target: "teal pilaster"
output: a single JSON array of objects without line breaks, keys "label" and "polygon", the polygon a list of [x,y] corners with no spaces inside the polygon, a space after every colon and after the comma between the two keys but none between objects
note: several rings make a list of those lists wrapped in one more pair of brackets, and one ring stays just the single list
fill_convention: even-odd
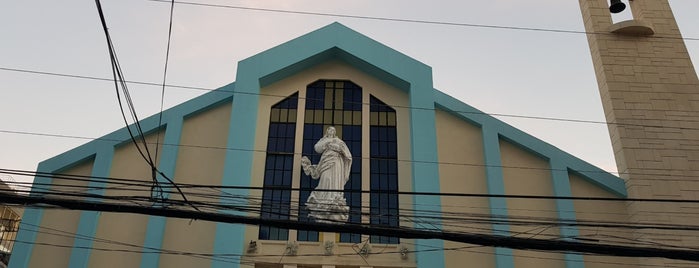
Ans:
[{"label": "teal pilaster", "polygon": [[[492,195],[505,195],[505,190],[501,159],[501,155],[499,141],[499,134],[487,126],[482,126],[482,131],[485,161],[488,193]],[[514,268],[513,250],[508,248],[495,248],[496,267],[501,268]],[[490,212],[492,217],[499,217],[505,220],[508,216],[506,200],[501,197],[489,197]],[[509,224],[493,224],[492,228],[495,235],[509,235],[510,229]]]},{"label": "teal pilaster", "polygon": [[[158,169],[169,178],[174,181],[174,177],[176,166],[179,145],[182,132],[183,120],[182,116],[175,116],[166,122],[165,135],[162,142]],[[142,253],[140,267],[145,268],[158,267],[160,258],[160,253],[156,253],[162,248],[163,239],[166,225],[166,218],[161,216],[149,216]],[[170,182],[158,174],[157,179],[160,185],[170,185]],[[168,198],[169,194],[165,191],[162,198]]]},{"label": "teal pilaster", "polygon": [[[559,197],[571,197],[572,195],[570,183],[568,174],[567,167],[563,162],[558,159],[550,159],[550,164],[554,196]],[[576,214],[573,200],[561,199],[556,199],[557,215],[560,221],[573,222],[576,220]],[[564,257],[567,268],[584,268],[585,266],[582,254],[572,253],[565,253]],[[577,227],[573,226],[560,226],[560,233],[562,240],[571,240],[579,235]]]},{"label": "teal pilaster", "polygon": [[[237,76],[241,79],[236,84],[230,119],[227,147],[233,149],[226,151],[222,182],[222,186],[249,186],[251,182],[255,136],[260,87],[258,77],[252,68],[244,62],[239,63]],[[217,223],[214,244],[214,255],[240,255],[243,251],[245,226],[241,224]],[[232,263],[217,259],[213,259],[211,268],[224,268],[239,267],[240,263]],[[243,189],[225,190],[232,195],[241,196],[248,196],[248,191]],[[231,213],[244,215],[244,212],[220,211],[224,213]]]},{"label": "teal pilaster", "polygon": [[[91,249],[93,242],[93,238],[96,232],[98,220],[100,212],[94,211],[82,211],[80,217],[73,246],[70,257],[69,264],[69,268],[83,268],[88,267],[89,258],[91,253]],[[98,144],[92,171],[91,176],[96,177],[109,177],[114,153],[114,144],[111,142],[104,142]],[[103,195],[105,183],[100,181],[89,181],[87,194]],[[85,199],[88,201],[97,202],[101,202],[100,198],[91,197]]]},{"label": "teal pilaster", "polygon": [[[440,185],[437,146],[434,98],[431,86],[431,75],[428,81],[418,81],[422,84],[412,84],[410,91],[410,109],[412,162],[413,190],[417,192],[441,192]],[[444,248],[444,241],[435,239],[429,240],[420,239],[416,241],[416,259],[418,267],[446,267],[444,251],[427,250],[435,248]],[[413,195],[413,201],[416,212],[415,217],[419,219],[421,214],[437,218],[441,217],[441,200],[439,196]],[[427,214],[422,213],[418,205],[422,206],[427,205],[434,208],[434,212]],[[430,226],[441,231],[441,221],[430,221]],[[426,88],[418,88],[422,85]]]},{"label": "teal pilaster", "polygon": [[[19,229],[13,249],[12,257],[8,266],[14,268],[28,267],[34,244],[36,240],[37,234],[35,225],[39,227],[43,213],[43,208],[35,208],[27,207],[23,214]],[[52,180],[50,177],[35,176],[34,183],[30,195],[31,196],[40,196],[49,191]],[[48,168],[46,163],[42,162],[38,167],[38,172],[44,172],[49,173],[54,171]]]}]

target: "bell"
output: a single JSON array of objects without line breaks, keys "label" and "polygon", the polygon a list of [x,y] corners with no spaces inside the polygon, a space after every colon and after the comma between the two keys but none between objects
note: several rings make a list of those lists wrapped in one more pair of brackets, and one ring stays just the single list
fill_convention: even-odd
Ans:
[{"label": "bell", "polygon": [[609,9],[611,13],[619,13],[623,11],[626,7],[626,5],[620,0],[610,0],[610,5]]}]

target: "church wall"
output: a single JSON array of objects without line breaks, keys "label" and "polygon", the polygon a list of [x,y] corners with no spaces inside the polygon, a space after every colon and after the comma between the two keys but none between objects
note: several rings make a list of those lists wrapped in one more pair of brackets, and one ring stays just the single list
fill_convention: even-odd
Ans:
[{"label": "church wall", "polygon": [[[177,155],[177,163],[174,178],[175,182],[181,184],[191,184],[220,185],[222,176],[228,131],[228,123],[230,119],[231,104],[226,102],[208,110],[184,119],[180,144]],[[180,252],[203,253],[212,252],[215,233],[215,223],[206,221],[193,221],[186,219],[167,218],[165,227],[162,248]],[[194,258],[190,256],[185,256],[169,254],[160,254],[160,267],[210,267],[210,261],[206,258]],[[214,203],[218,202],[219,191],[212,189],[187,189],[186,191],[194,194],[187,195],[188,200]],[[182,199],[180,195],[173,193],[168,198],[178,200]]]},{"label": "church wall", "polygon": [[[115,254],[109,249],[130,250],[140,251],[143,244],[148,220],[148,216],[138,214],[101,212],[97,221],[96,231],[94,235],[96,238],[121,242],[129,245],[118,245],[111,242],[101,242],[97,239],[93,244],[93,248],[100,248],[105,250],[92,249],[89,258],[88,267],[98,267],[107,263],[113,266],[130,267],[137,267],[140,263],[141,254],[131,254],[128,258],[121,254]],[[115,148],[109,177],[129,179],[151,182],[151,168],[139,154],[133,143],[129,142]],[[103,195],[150,196],[150,192],[146,192],[138,190],[106,189]],[[145,136],[151,153],[155,158],[155,145],[158,133],[162,142],[163,131]]]},{"label": "church wall", "polygon": [[[437,110],[436,116],[437,143],[438,147],[440,182],[441,192],[451,193],[488,194],[483,148],[481,128],[472,124],[445,111]],[[482,247],[460,243],[445,241],[445,263],[450,267],[455,267],[468,263],[478,267],[494,267],[494,248]],[[470,217],[486,215],[490,214],[488,198],[478,197],[457,197],[441,196],[443,217]],[[464,220],[455,219],[443,221],[443,229],[448,231],[484,233],[491,229],[491,224],[477,224],[465,222]],[[435,209],[432,207],[425,207],[421,209]]]},{"label": "church wall", "polygon": [[[28,267],[67,267],[69,263],[71,248],[75,239],[71,234],[77,231],[81,211],[57,209],[45,209],[39,226],[30,226],[31,231],[38,231],[32,254],[34,256],[30,261]],[[71,181],[54,179],[50,191],[77,191],[74,189],[84,189],[88,183],[87,181]],[[88,160],[73,167],[61,172],[63,174],[83,176],[90,176],[94,160]],[[60,245],[65,247],[50,246],[52,245]],[[65,186],[76,186],[74,187],[67,187]]]},{"label": "church wall", "polygon": [[[505,190],[506,195],[531,195],[550,196],[554,195],[552,182],[550,166],[547,160],[539,157],[507,141],[501,139],[500,144]],[[544,218],[553,219],[557,218],[555,201],[548,199],[522,199],[506,198],[509,219],[527,220],[534,218]],[[515,267],[565,267],[563,254],[520,250],[513,250]],[[526,237],[542,239],[556,239],[560,236],[558,228],[540,225],[518,225],[510,224],[510,234],[519,237]]]}]

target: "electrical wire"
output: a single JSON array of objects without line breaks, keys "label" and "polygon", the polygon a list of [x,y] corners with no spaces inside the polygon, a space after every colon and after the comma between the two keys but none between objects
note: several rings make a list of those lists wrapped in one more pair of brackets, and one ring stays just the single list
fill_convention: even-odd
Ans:
[{"label": "electrical wire", "polygon": [[[319,16],[371,20],[380,21],[386,21],[423,24],[449,26],[496,29],[525,31],[546,32],[555,33],[595,35],[613,35],[613,33],[605,32],[591,32],[575,30],[553,29],[528,27],[508,26],[468,23],[437,21],[411,19],[407,19],[358,15],[319,12],[301,11],[278,9],[262,8],[217,4],[212,4],[199,2],[179,1],[175,1],[175,3],[183,5],[198,6],[216,8],[232,9],[276,13]],[[647,38],[670,39],[677,39],[691,41],[697,41],[699,38],[654,35],[645,37]],[[152,2],[164,2],[168,3],[171,1],[165,0],[145,0]]]},{"label": "electrical wire", "polygon": [[[158,114],[158,126],[162,126],[163,111],[164,107],[165,92],[166,86],[168,65],[170,53],[170,47],[172,34],[172,30],[174,9],[174,0],[170,4],[169,22],[168,31],[167,43],[163,76],[161,92],[160,106],[160,110]],[[158,156],[160,141],[160,132],[156,135],[155,152],[155,161],[153,162],[158,162]],[[154,176],[154,183],[153,187],[157,187],[157,180]],[[161,200],[165,197],[160,196]]]},{"label": "electrical wire", "polygon": [[[179,190],[178,186],[166,175],[162,172],[158,170],[152,157],[151,156],[145,136],[139,120],[127,85],[124,81],[125,81],[123,73],[116,55],[116,51],[111,39],[103,12],[101,5],[100,0],[95,0],[103,31],[105,35],[109,52],[117,98],[120,110],[130,137],[134,145],[138,151],[151,168],[151,172],[153,184],[152,188],[155,192],[159,187],[159,183],[156,176],[160,175]],[[142,150],[133,133],[125,114],[120,95],[120,86],[128,107],[131,116],[134,123],[133,124],[138,132],[138,136],[143,144],[143,150]],[[186,196],[180,191],[181,194],[185,202],[188,202]]]},{"label": "electrical wire", "polygon": [[[347,189],[343,192],[352,193],[375,193],[384,194],[436,196],[463,197],[494,198],[538,199],[555,200],[579,200],[592,201],[641,202],[678,203],[686,203],[699,204],[699,200],[680,199],[640,198],[620,198],[584,196],[561,196],[527,195],[491,194],[469,193],[433,192],[411,191],[368,190],[355,190]],[[0,174],[20,175],[69,180],[84,180],[111,183],[119,182],[125,185],[137,185],[144,180],[109,177],[92,176],[42,172],[0,168]],[[179,187],[186,188],[232,189],[253,190],[278,190],[301,191],[315,190],[316,191],[334,191],[305,188],[282,187],[268,186],[267,187],[255,186],[215,185],[179,183]],[[164,188],[172,187],[179,188],[174,186],[164,186]]]},{"label": "electrical wire", "polygon": [[421,239],[439,239],[485,246],[506,247],[518,249],[528,249],[554,251],[572,251],[619,256],[640,257],[660,257],[683,260],[699,261],[699,251],[643,247],[633,247],[614,245],[604,245],[581,242],[544,240],[532,238],[522,238],[492,235],[443,232],[403,228],[372,226],[365,226],[350,224],[335,224],[302,222],[285,220],[267,219],[229,214],[203,212],[190,210],[168,209],[157,207],[145,207],[121,204],[101,203],[42,197],[20,196],[12,194],[0,193],[0,202],[26,205],[39,204],[48,204],[73,209],[109,212],[132,213],[161,216],[174,218],[195,219],[218,222],[250,224],[255,225],[266,225],[281,228],[292,228],[300,230],[308,230],[330,232],[339,232],[360,233],[370,235],[390,235],[404,238]]},{"label": "electrical wire", "polygon": [[[491,230],[487,229],[482,229],[489,232]],[[144,200],[148,200],[146,199],[148,198],[144,199]],[[218,210],[213,210],[216,211]],[[467,221],[467,223],[468,223],[468,222]]]},{"label": "electrical wire", "polygon": [[[522,166],[496,165],[492,165],[476,163],[450,162],[440,161],[421,161],[405,159],[397,159],[398,162],[439,164],[446,165],[462,166],[485,167],[493,167],[514,169],[529,170],[558,171],[564,171],[568,172],[568,169],[562,169]],[[660,177],[666,177],[670,176],[673,178],[663,178],[664,181],[683,181],[694,182],[698,175],[674,174],[669,174],[665,171],[672,171],[672,169],[664,168],[633,168],[634,171],[657,171],[658,173],[654,174],[631,172],[622,172],[627,175],[648,175]],[[28,135],[46,137],[78,139],[89,140],[89,141],[96,140],[115,142],[121,142],[122,140],[111,139],[102,137],[98,138],[82,136],[57,134],[43,133],[23,131],[6,130],[0,129],[0,133],[23,135]],[[265,150],[237,148],[190,144],[179,144],[163,143],[162,145],[181,147],[220,150],[244,151],[257,152],[269,152]],[[605,171],[601,170],[575,170],[579,172],[592,173],[607,173],[621,175],[622,173],[609,171]],[[362,157],[359,159],[375,159],[370,157]],[[300,155],[303,153],[292,153],[295,155]],[[690,178],[688,179],[676,179],[678,178]],[[699,171],[699,170],[688,170],[691,171]]]},{"label": "electrical wire", "polygon": [[[417,214],[407,213],[405,212],[423,213],[440,213],[447,216],[434,217],[427,215],[420,215],[422,221],[426,219],[447,222],[476,223],[485,224],[507,224],[515,226],[520,225],[543,225],[570,226],[606,228],[619,228],[677,230],[697,230],[699,227],[693,226],[670,225],[646,223],[645,225],[628,225],[622,222],[591,222],[582,220],[574,221],[563,221],[553,218],[542,218],[509,216],[509,219],[498,218],[488,214],[480,214],[466,213],[456,214],[448,212],[411,210],[401,209],[402,212],[397,216],[403,218],[417,217]],[[136,202],[145,202],[144,206],[150,206],[150,198],[143,196],[107,196],[91,194],[86,194],[79,192],[65,192],[54,190],[49,191],[34,191],[35,194],[66,196],[123,201],[125,200],[131,203]],[[235,204],[224,202],[218,205],[219,199],[213,196],[209,202],[196,201],[195,204],[199,207],[208,208],[212,211],[218,211],[224,209],[231,209],[248,212],[261,213],[262,211],[258,204],[262,203],[258,200],[257,204],[242,206],[240,204],[247,204],[250,202],[239,202]],[[186,194],[195,197],[201,197],[212,196],[207,194],[200,195],[190,192]],[[183,203],[176,203],[180,201],[173,200],[168,206],[177,206],[185,204]],[[375,216],[382,216],[369,213],[363,215],[368,217]],[[290,214],[286,214],[285,217],[295,217],[295,215]],[[241,196],[240,199],[250,199],[250,197]],[[457,229],[462,226],[456,225],[451,225]],[[446,222],[443,226],[450,227]],[[182,185],[185,188],[189,185]],[[461,217],[454,218],[454,215]]]},{"label": "electrical wire", "polygon": [[[537,120],[592,124],[643,127],[653,127],[671,129],[699,130],[699,128],[665,126],[659,125],[637,124],[631,124],[615,122],[609,122],[581,119],[561,118],[557,117],[537,116],[522,115],[499,113],[487,113],[480,111],[462,111],[456,110],[452,112],[463,114],[469,114],[486,115],[496,117],[500,117]],[[4,67],[0,67],[0,70],[18,72],[31,74],[44,75],[72,78],[86,79],[102,81],[113,81],[105,78],[68,74],[21,69]],[[216,89],[192,86],[174,85],[170,84],[166,87],[214,92],[223,92],[237,94],[286,98],[286,95],[281,95],[265,93],[237,92],[232,90],[228,90],[222,87]],[[437,108],[414,107],[403,105],[390,105],[394,108],[421,110],[437,110]],[[129,83],[152,86],[162,86],[162,84],[138,81],[124,81]],[[683,120],[663,119],[663,121],[692,122],[699,122],[699,120]],[[697,111],[683,110],[653,109],[651,111],[674,111],[695,112]],[[369,103],[359,102],[346,102],[366,105],[370,105]],[[684,94],[689,95],[693,93],[678,93],[666,93],[669,94]],[[298,97],[298,99],[310,99],[305,97]],[[644,118],[633,119],[636,120],[644,120]],[[648,120],[657,120],[655,119],[645,119]]]}]

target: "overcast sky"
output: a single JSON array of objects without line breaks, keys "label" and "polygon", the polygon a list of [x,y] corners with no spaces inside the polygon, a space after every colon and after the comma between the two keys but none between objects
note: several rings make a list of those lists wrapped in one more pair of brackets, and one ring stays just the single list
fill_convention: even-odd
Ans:
[{"label": "overcast sky", "polygon": [[[456,26],[270,12],[240,9],[205,7],[177,4],[175,8],[171,51],[167,84],[216,88],[235,81],[237,62],[267,49],[336,21],[416,59],[432,67],[436,88],[487,113],[598,121],[604,121],[603,113],[585,34],[559,33]],[[51,137],[8,132],[23,132],[98,138],[123,126],[112,83],[108,82],[23,73],[4,69],[16,69],[107,78],[111,77],[109,58],[94,1],[82,0],[50,1],[14,0],[0,4],[0,69],[0,96],[0,168],[35,170],[38,163],[88,141],[84,139]],[[278,1],[190,0],[198,2],[232,6],[444,22],[582,31],[583,25],[577,0],[356,1]],[[167,35],[169,7],[167,3],[139,0],[103,0],[103,7],[111,35],[127,80],[161,83],[163,70]],[[606,125],[498,117],[503,120],[582,159],[611,172],[616,171]],[[671,4],[684,38],[699,38],[699,0],[672,0]],[[130,89],[139,117],[144,118],[160,111],[160,87],[131,84]],[[197,90],[170,88],[165,93],[165,108],[171,107],[206,92]],[[699,61],[699,41],[685,40],[694,62]],[[618,21],[630,18],[629,9],[614,19]],[[15,176],[18,181],[32,180]]]}]

